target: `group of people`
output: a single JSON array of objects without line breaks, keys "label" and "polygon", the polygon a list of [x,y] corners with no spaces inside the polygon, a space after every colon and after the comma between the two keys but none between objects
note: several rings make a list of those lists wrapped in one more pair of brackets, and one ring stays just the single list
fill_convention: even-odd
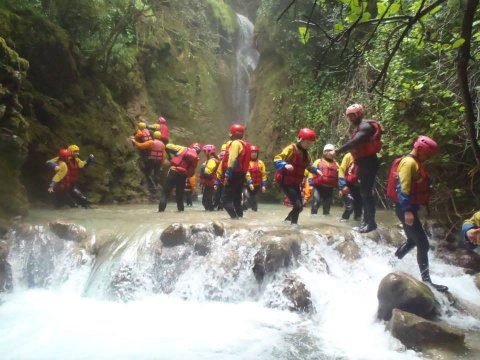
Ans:
[{"label": "group of people", "polygon": [[[308,151],[317,139],[315,131],[309,128],[300,129],[296,142],[290,144],[274,157],[275,181],[284,192],[287,202],[292,207],[285,220],[295,225],[305,205],[307,188],[311,188],[313,193],[312,214],[316,214],[321,204],[324,216],[329,214],[335,188],[344,201],[345,209],[340,220],[348,220],[353,213],[355,220],[363,220],[360,226],[354,229],[364,234],[376,230],[374,186],[379,165],[378,153],[382,147],[382,128],[376,120],[364,119],[364,107],[359,104],[353,104],[346,109],[346,115],[353,129],[349,140],[337,149],[331,144],[325,144],[321,158],[313,161]],[[130,141],[139,149],[150,192],[155,194],[158,175],[165,160],[169,159],[169,166],[158,207],[159,212],[165,211],[169,196],[174,192],[178,211],[184,211],[184,193],[186,188],[193,193],[192,183],[202,150],[206,159],[200,169],[200,183],[203,195],[202,203],[207,212],[224,208],[232,220],[242,218],[244,210],[250,207],[255,212],[258,208],[257,194],[266,191],[267,175],[264,162],[259,159],[259,147],[252,145],[244,139],[245,127],[241,124],[231,124],[229,131],[229,140],[223,144],[218,155],[215,145],[209,144],[203,146],[196,141],[187,147],[170,143],[165,118],[159,117],[158,122],[150,127],[146,121],[137,121],[137,129]],[[395,254],[401,260],[412,248],[417,247],[417,260],[422,280],[440,291],[449,290],[445,286],[432,283],[430,276],[428,256],[429,242],[418,215],[419,206],[429,204],[430,180],[423,163],[438,152],[438,144],[428,136],[418,136],[409,153],[396,159],[391,166],[387,186],[387,197],[395,203],[395,213],[403,225],[407,240],[397,250]],[[58,157],[46,162],[57,171],[48,190],[60,195],[68,194],[83,206],[88,202],[75,187],[79,169],[90,165],[94,158],[91,154],[86,162],[79,159],[78,146],[72,145],[67,149],[60,150]],[[480,211],[463,224],[462,235],[471,246],[478,246],[480,242]],[[340,165],[334,159],[339,153],[344,155]]]},{"label": "group of people", "polygon": [[54,204],[57,209],[65,205],[73,207],[80,206],[86,208],[90,208],[90,202],[82,192],[76,187],[80,174],[80,169],[84,169],[90,166],[94,163],[94,155],[90,154],[85,162],[79,158],[80,149],[77,145],[73,144],[65,148],[61,148],[58,153],[58,156],[51,159],[46,162],[47,166],[54,172],[47,191],[54,194]]}]

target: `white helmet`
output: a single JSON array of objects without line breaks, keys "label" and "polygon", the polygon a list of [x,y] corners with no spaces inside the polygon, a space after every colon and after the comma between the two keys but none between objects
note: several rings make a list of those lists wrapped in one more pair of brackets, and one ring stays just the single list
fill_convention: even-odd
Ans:
[{"label": "white helmet", "polygon": [[323,149],[324,153],[326,151],[330,151],[335,150],[335,146],[332,144],[326,144]]}]

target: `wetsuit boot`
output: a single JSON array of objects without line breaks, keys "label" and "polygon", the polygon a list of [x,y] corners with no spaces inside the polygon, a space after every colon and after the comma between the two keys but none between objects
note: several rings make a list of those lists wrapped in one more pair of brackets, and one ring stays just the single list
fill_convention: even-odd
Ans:
[{"label": "wetsuit boot", "polygon": [[395,255],[398,259],[402,259],[409,251],[415,247],[415,244],[407,241],[408,242],[406,242],[399,246],[395,253]]},{"label": "wetsuit boot", "polygon": [[428,267],[422,271],[421,272],[422,281],[426,283],[436,289],[437,291],[442,292],[446,292],[448,291],[448,287],[443,285],[435,284],[432,282],[429,274],[429,270]]}]

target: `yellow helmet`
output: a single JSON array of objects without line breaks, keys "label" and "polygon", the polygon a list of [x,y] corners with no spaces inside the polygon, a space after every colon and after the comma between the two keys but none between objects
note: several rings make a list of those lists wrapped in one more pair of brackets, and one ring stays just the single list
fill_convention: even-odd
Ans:
[{"label": "yellow helmet", "polygon": [[158,123],[151,125],[150,127],[155,130],[159,130],[160,128],[160,124],[156,124]]},{"label": "yellow helmet", "polygon": [[225,142],[221,147],[221,151],[226,151],[227,144]]},{"label": "yellow helmet", "polygon": [[71,153],[75,152],[80,151],[80,149],[77,145],[73,144],[69,146],[68,149]]},{"label": "yellow helmet", "polygon": [[162,135],[160,131],[156,131],[153,133],[153,137],[156,139],[161,139]]},{"label": "yellow helmet", "polygon": [[142,130],[146,129],[146,123],[144,122],[140,122],[138,123],[138,127],[141,131]]}]

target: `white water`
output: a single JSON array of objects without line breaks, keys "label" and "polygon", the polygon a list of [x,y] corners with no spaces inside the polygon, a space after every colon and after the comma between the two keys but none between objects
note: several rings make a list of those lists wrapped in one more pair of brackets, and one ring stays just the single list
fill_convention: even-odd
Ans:
[{"label": "white water", "polygon": [[[257,248],[250,230],[303,232],[311,234],[312,230],[336,223],[340,209],[334,209],[332,218],[311,217],[304,212],[300,217],[300,230],[280,222],[288,210],[280,206],[262,205],[258,213],[247,212],[244,221],[230,222],[224,213],[205,213],[197,205],[179,216],[170,206],[162,216],[154,211],[155,206],[106,207],[90,211],[70,210],[61,214],[63,219],[81,224],[98,233],[107,228],[114,229],[117,239],[108,258],[93,263],[91,255],[83,254],[83,265],[78,266],[72,255],[73,243],[69,242],[62,250],[55,253],[53,264],[54,269],[46,287],[27,289],[22,275],[29,257],[25,249],[30,245],[27,241],[12,249],[9,260],[14,270],[15,291],[3,297],[4,302],[0,307],[0,359],[414,359],[423,358],[422,354],[406,349],[386,331],[383,323],[375,320],[377,303],[376,294],[380,280],[391,271],[400,270],[419,276],[414,254],[401,261],[392,261],[394,249],[377,244],[371,240],[358,236],[354,239],[360,247],[362,258],[354,263],[345,262],[320,234],[303,246],[298,265],[276,275],[262,286],[257,284],[251,270],[252,260]],[[233,225],[224,237],[215,238],[211,253],[204,257],[171,248],[162,253],[163,264],[158,265],[160,280],[152,274],[154,252],[152,247],[164,227],[173,222],[204,223],[216,219]],[[455,296],[476,304],[480,304],[480,294],[471,276],[465,275],[458,268],[444,264],[431,256],[432,279],[449,287]],[[296,274],[310,291],[316,312],[312,315],[300,314],[287,310],[288,303],[281,293],[281,280],[286,272]],[[437,294],[443,305],[443,320],[466,330],[479,332],[480,321],[454,311],[446,313],[447,303],[441,295]],[[119,269],[128,269],[124,290],[129,293],[128,302],[114,300],[108,284]],[[51,211],[33,213],[32,221],[41,222],[58,217],[58,213]],[[34,244],[47,244],[48,232],[44,231]],[[325,273],[321,257],[327,261],[331,273]],[[380,214],[386,225],[393,214]],[[458,358],[441,353],[443,359]],[[474,359],[474,355],[468,354],[463,358]],[[154,289],[168,289],[168,294]],[[182,262],[187,268],[175,267]]]},{"label": "white water", "polygon": [[237,13],[237,20],[239,25],[239,29],[237,37],[236,54],[236,67],[234,79],[233,99],[234,113],[234,118],[235,122],[246,123],[249,117],[250,111],[250,100],[249,81],[251,75],[257,66],[260,54],[253,46],[254,26],[248,18]]}]

